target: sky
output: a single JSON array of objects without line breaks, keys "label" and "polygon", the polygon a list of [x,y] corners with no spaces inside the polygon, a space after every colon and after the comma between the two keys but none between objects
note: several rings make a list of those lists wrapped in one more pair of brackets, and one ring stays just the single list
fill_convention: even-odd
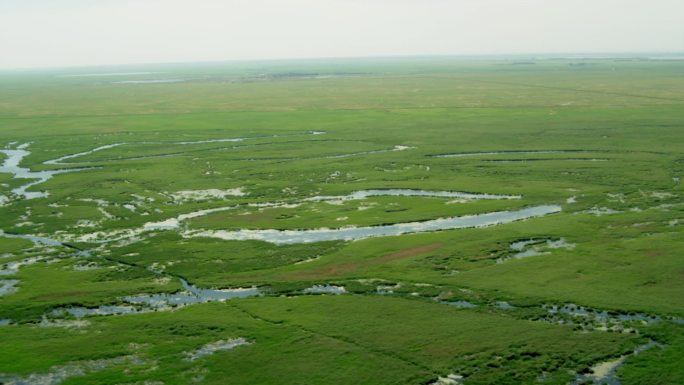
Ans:
[{"label": "sky", "polygon": [[0,0],[0,69],[120,64],[342,57],[429,55],[492,55],[561,53],[684,52],[684,0],[248,0]]}]

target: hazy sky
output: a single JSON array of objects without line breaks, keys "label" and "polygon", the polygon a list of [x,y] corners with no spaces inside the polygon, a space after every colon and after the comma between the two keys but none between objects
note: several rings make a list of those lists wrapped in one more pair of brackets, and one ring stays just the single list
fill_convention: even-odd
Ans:
[{"label": "hazy sky", "polygon": [[0,0],[0,68],[43,67],[158,62],[361,56],[501,54],[530,53],[684,51],[684,0],[191,0]]}]

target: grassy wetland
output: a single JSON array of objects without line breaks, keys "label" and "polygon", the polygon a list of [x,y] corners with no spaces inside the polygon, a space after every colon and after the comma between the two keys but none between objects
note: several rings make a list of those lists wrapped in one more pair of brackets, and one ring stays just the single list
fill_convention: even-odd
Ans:
[{"label": "grassy wetland", "polygon": [[684,384],[684,187],[684,60],[608,59],[471,60],[407,58],[149,66],[0,73],[0,384],[533,384]]}]

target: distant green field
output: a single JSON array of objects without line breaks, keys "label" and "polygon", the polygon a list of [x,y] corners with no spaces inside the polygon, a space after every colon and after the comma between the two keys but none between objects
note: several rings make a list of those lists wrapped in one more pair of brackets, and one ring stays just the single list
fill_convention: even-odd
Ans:
[{"label": "distant green field", "polygon": [[[517,384],[684,384],[684,186],[684,61],[544,59],[532,61],[407,58],[149,66],[0,73],[0,383],[9,384]],[[558,207],[541,215],[511,216],[538,207]]]}]

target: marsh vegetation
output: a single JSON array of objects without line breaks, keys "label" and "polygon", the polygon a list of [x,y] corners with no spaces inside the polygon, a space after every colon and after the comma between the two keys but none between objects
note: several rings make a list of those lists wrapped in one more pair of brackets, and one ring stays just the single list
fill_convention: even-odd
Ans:
[{"label": "marsh vegetation", "polygon": [[684,384],[684,299],[683,228],[684,61],[613,61],[548,59],[523,66],[504,60],[407,59],[359,61],[286,62],[134,68],[4,73],[0,77],[0,382],[7,384],[257,384],[414,384],[575,383]]}]

